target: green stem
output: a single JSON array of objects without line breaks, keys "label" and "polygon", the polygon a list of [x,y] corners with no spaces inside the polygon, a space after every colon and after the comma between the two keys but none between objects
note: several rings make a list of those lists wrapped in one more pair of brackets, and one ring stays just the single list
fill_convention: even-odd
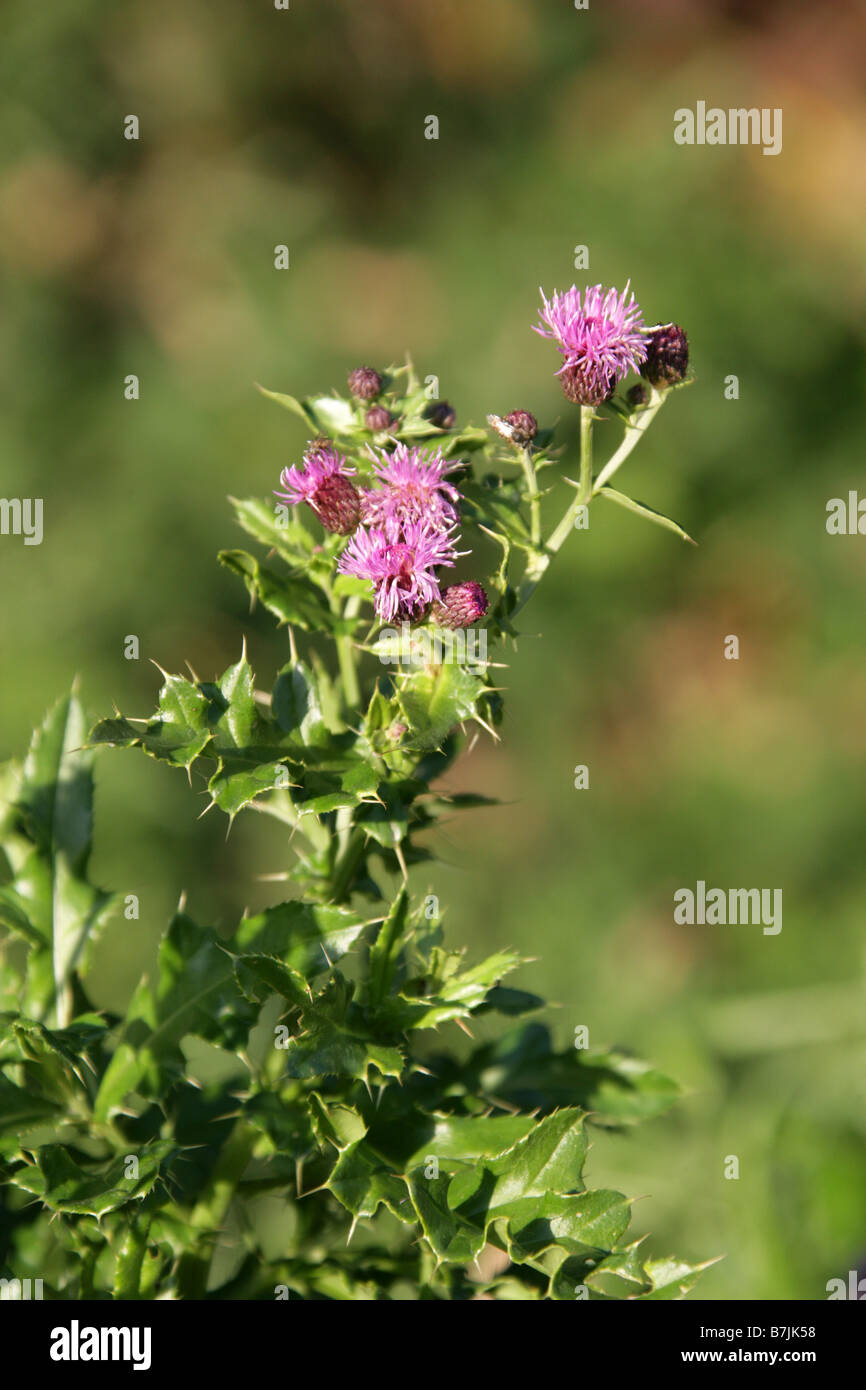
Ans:
[{"label": "green stem", "polygon": [[351,831],[345,846],[338,855],[332,875],[332,883],[333,889],[332,902],[338,904],[348,896],[348,890],[357,868],[362,858],[367,835],[361,826],[354,826]]},{"label": "green stem", "polygon": [[539,546],[541,539],[540,499],[536,473],[532,460],[532,454],[531,445],[519,449],[521,463],[526,481],[530,510],[531,539],[534,546]]},{"label": "green stem", "polygon": [[181,1257],[178,1268],[178,1284],[182,1297],[196,1299],[205,1297],[209,1272],[217,1237],[221,1232],[238,1184],[249,1162],[257,1140],[257,1132],[243,1120],[238,1120],[224,1146],[205,1190],[192,1212],[189,1225],[200,1237],[192,1248]]},{"label": "green stem", "polygon": [[142,1266],[147,1247],[147,1241],[150,1222],[150,1216],[141,1216],[136,1213],[131,1219],[127,1232],[117,1259],[115,1279],[115,1298],[119,1300],[137,1300],[140,1295],[140,1286]]},{"label": "green stem", "polygon": [[[357,710],[361,702],[361,694],[357,668],[356,650],[350,636],[341,634],[336,637],[336,646],[345,703],[348,708]],[[342,617],[347,618],[354,617],[358,610],[360,600],[359,596],[353,596],[348,599]],[[333,611],[340,613],[337,601],[332,600]]]},{"label": "green stem", "polygon": [[649,404],[637,415],[636,423],[627,425],[622,443],[599,474],[592,489],[592,495],[597,494],[606,484],[630,454],[648,428],[669,393],[668,391],[660,392],[653,388]]},{"label": "green stem", "polygon": [[516,602],[512,617],[525,605],[534,592],[551,561],[573,529],[575,520],[581,507],[588,505],[592,495],[592,431],[594,412],[591,406],[581,406],[580,437],[580,466],[579,483],[573,500],[544,546],[543,552],[531,558],[518,591]]}]

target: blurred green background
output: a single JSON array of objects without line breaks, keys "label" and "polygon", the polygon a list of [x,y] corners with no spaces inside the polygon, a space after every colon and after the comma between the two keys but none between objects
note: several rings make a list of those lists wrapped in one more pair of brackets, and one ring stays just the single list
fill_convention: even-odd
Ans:
[{"label": "blurred green background", "polygon": [[[55,0],[50,6],[7,0],[0,56],[2,495],[45,498],[44,544],[0,537],[3,626],[0,755],[21,753],[42,710],[79,674],[91,713],[150,713],[160,678],[148,659],[209,678],[238,657],[243,633],[266,686],[288,645],[212,557],[240,540],[225,497],[267,493],[304,443],[301,424],[257,395],[252,382],[301,395],[338,386],[361,360],[383,366],[410,349],[422,374],[435,373],[463,423],[522,406],[559,427],[572,474],[577,415],[557,391],[554,350],[532,334],[539,289],[631,280],[649,323],[674,319],[689,331],[696,383],[674,397],[620,478],[630,492],[676,517],[701,544],[697,551],[617,510],[599,507],[552,567],[502,677],[509,696],[501,744],[481,739],[447,784],[503,798],[504,807],[466,814],[437,838],[444,865],[416,883],[440,895],[450,939],[478,952],[508,943],[537,958],[519,982],[553,998],[560,1042],[586,1023],[592,1044],[621,1043],[681,1080],[688,1095],[673,1114],[629,1134],[596,1140],[590,1176],[647,1196],[634,1210],[656,1253],[725,1257],[699,1286],[702,1298],[824,1298],[826,1281],[856,1267],[866,1252],[866,1026],[863,935],[866,738],[862,601],[866,540],[825,534],[825,503],[859,486],[863,470],[864,6],[613,0],[577,12],[569,0],[292,0],[290,10],[228,0]],[[259,877],[286,867],[286,842],[265,817],[241,817],[230,836],[179,775],[129,752],[100,759],[95,877],[141,899],[141,920],[111,929],[99,960],[99,1004],[123,1003],[183,889],[197,918],[220,925],[282,893]],[[784,151],[675,146],[672,113],[696,103],[783,108]],[[674,926],[673,891],[696,883],[784,889],[784,928]],[[740,661],[723,660],[725,635],[740,636]],[[589,765],[590,790],[573,790],[574,765]],[[124,637],[139,635],[142,660],[124,660]],[[291,269],[274,270],[274,245],[289,245]],[[139,142],[122,138],[125,115],[139,116]],[[602,458],[619,432],[609,423],[597,433]],[[123,399],[128,373],[140,377],[140,400]],[[424,140],[426,115],[440,117],[440,140]],[[574,246],[586,244],[590,270],[574,271]],[[724,377],[739,376],[739,400],[724,399]],[[726,1155],[739,1157],[740,1179],[724,1179]]]}]

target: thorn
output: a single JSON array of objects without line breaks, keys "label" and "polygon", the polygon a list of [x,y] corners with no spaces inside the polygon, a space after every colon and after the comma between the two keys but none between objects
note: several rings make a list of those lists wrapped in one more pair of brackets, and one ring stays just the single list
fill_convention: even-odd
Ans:
[{"label": "thorn", "polygon": [[404,884],[408,882],[408,873],[400,842],[397,842],[394,848],[394,851],[401,869]]}]

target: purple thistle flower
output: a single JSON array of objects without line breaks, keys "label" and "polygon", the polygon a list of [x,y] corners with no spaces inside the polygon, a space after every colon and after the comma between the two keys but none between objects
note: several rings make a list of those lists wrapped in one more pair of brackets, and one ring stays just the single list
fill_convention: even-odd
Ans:
[{"label": "purple thistle flower", "polygon": [[275,490],[275,496],[294,506],[306,501],[329,531],[349,535],[360,524],[361,496],[350,480],[355,471],[328,441],[316,440],[304,452],[303,467],[284,468],[279,478],[283,491]]},{"label": "purple thistle flower", "polygon": [[588,403],[599,403],[630,370],[637,370],[646,358],[645,327],[640,308],[632,294],[628,300],[630,281],[622,293],[598,285],[585,288],[583,295],[574,287],[563,293],[555,292],[549,301],[541,290],[543,308],[539,311],[540,323],[533,330],[554,341],[564,359],[559,375],[568,372],[570,381],[579,380],[584,384]]},{"label": "purple thistle flower", "polygon": [[403,524],[426,519],[437,526],[451,526],[457,519],[460,494],[445,476],[460,464],[446,461],[438,449],[428,454],[418,448],[409,449],[405,444],[398,444],[391,453],[381,452],[380,460],[374,463],[373,471],[383,487],[363,490],[362,515],[365,523],[380,526],[391,521]]},{"label": "purple thistle flower", "polygon": [[384,621],[416,618],[432,603],[440,599],[440,590],[435,570],[438,566],[453,566],[458,553],[455,549],[454,526],[444,529],[428,520],[415,520],[401,525],[394,519],[369,529],[359,528],[349,541],[339,560],[338,571],[371,581],[374,586],[376,611]]}]

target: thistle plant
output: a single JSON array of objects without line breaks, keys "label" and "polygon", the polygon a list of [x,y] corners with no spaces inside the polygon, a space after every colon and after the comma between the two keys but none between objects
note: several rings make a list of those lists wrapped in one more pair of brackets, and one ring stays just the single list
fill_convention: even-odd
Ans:
[{"label": "thistle plant", "polygon": [[[687,372],[687,340],[676,324],[647,328],[634,297],[597,287],[544,297],[538,331],[557,345],[566,410],[579,407],[580,456],[571,479],[553,433],[524,408],[488,417],[488,429],[459,425],[449,403],[430,400],[411,363],[381,371],[362,365],[348,375],[349,396],[262,394],[302,419],[310,439],[300,462],[257,470],[266,496],[232,501],[238,522],[260,550],[226,549],[218,558],[286,630],[286,659],[267,689],[258,687],[245,653],[214,681],[167,673],[152,718],[107,717],[88,734],[76,692],[52,709],[22,763],[7,766],[3,787],[2,990],[0,997],[0,1161],[3,1179],[0,1261],[8,1278],[40,1277],[50,1298],[595,1299],[683,1297],[701,1268],[629,1241],[630,1201],[619,1192],[590,1187],[584,1170],[591,1129],[622,1128],[663,1112],[678,1096],[675,1083],[626,1053],[555,1046],[537,997],[502,981],[524,962],[507,943],[478,964],[445,943],[429,835],[439,820],[487,802],[485,796],[449,795],[441,781],[470,736],[497,739],[502,717],[501,667],[535,589],[592,501],[603,497],[687,538],[679,526],[609,484]],[[184,773],[231,822],[244,810],[269,816],[285,829],[284,898],[225,932],[201,925],[183,902],[161,940],[155,973],[141,980],[122,1019],[93,1009],[87,987],[100,932],[120,903],[87,876],[93,818],[93,759],[103,747],[136,748]],[[593,428],[601,412],[620,421],[622,442],[596,472]],[[504,1020],[494,1041],[476,1041],[472,1020],[489,1014]],[[477,545],[482,534],[496,544],[494,567],[479,568]],[[544,515],[559,503],[560,518],[545,536]],[[616,395],[630,373],[641,372],[635,387]]]}]

